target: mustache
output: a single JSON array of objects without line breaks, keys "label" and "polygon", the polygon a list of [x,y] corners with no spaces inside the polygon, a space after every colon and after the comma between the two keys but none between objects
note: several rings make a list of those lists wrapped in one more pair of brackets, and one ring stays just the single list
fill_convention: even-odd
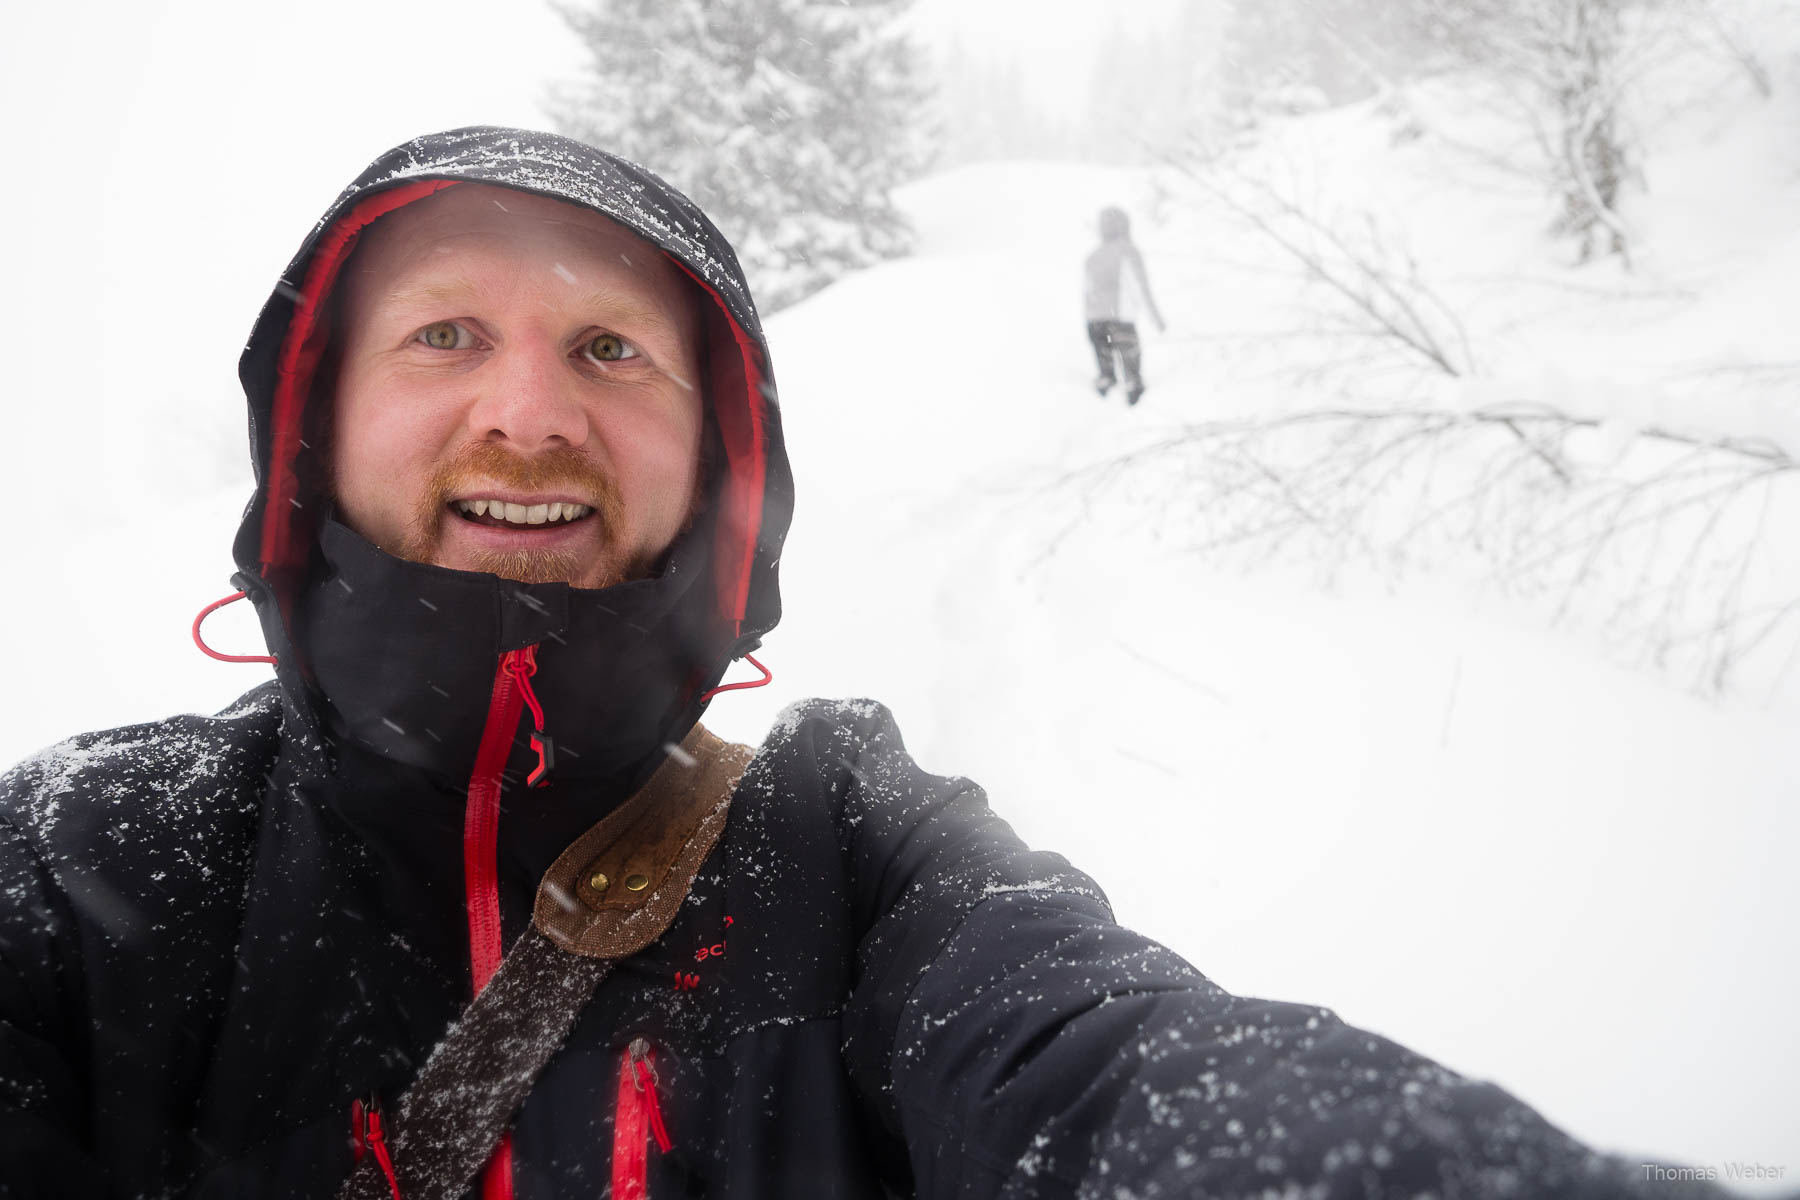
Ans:
[{"label": "mustache", "polygon": [[420,515],[431,529],[441,520],[450,501],[484,484],[522,491],[557,491],[595,509],[591,519],[598,519],[608,540],[622,523],[623,499],[616,481],[586,454],[572,446],[556,446],[526,458],[493,442],[477,442],[466,445],[437,466],[427,484]]}]

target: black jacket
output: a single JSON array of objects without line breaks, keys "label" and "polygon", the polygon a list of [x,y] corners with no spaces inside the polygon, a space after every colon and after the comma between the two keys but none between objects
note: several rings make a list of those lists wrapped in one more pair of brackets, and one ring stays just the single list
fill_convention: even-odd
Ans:
[{"label": "black jacket", "polygon": [[[777,620],[776,567],[791,497],[766,348],[735,258],[705,217],[648,172],[558,137],[476,128],[409,142],[375,162],[322,219],[269,301],[243,359],[258,487],[236,544],[237,580],[258,607],[278,674],[227,712],[81,736],[7,774],[0,803],[0,1189],[10,1195],[331,1196],[352,1167],[352,1100],[397,1097],[473,990],[466,826],[482,795],[499,797],[498,845],[491,849],[504,942],[523,931],[539,878],[561,849],[636,788],[703,711],[705,693]],[[610,1183],[626,1047],[647,1039],[671,1149],[648,1152],[650,1197],[1064,1196],[1632,1194],[1626,1169],[1577,1145],[1498,1089],[1467,1081],[1319,1008],[1230,997],[1169,951],[1114,924],[1100,889],[1059,857],[1025,848],[968,781],[927,775],[911,761],[887,712],[871,702],[811,702],[783,716],[737,788],[727,828],[668,933],[606,980],[516,1119],[512,1177],[519,1197],[601,1196]],[[681,536],[658,577],[597,593],[518,583],[393,560],[335,521],[318,487],[313,371],[331,342],[329,287],[359,227],[449,179],[531,189],[608,214],[665,250],[707,294],[711,516]],[[529,654],[556,754],[545,787],[523,785],[536,761],[513,670]]]}]

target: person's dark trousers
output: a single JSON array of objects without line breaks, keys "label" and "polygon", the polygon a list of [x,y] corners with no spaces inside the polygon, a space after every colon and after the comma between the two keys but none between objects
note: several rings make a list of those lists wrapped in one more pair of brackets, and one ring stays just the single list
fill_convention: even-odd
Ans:
[{"label": "person's dark trousers", "polygon": [[1103,395],[1116,382],[1115,355],[1120,365],[1127,390],[1128,403],[1135,404],[1144,389],[1140,368],[1140,345],[1135,325],[1129,322],[1110,320],[1090,321],[1087,326],[1089,338],[1095,353],[1099,374],[1095,385]]}]

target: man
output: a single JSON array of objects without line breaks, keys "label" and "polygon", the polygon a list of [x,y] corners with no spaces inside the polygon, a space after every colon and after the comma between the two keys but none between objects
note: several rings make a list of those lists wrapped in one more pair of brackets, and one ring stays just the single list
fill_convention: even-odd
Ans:
[{"label": "man", "polygon": [[[301,1196],[359,1195],[460,1195],[478,1167],[484,1196],[742,1197],[1632,1194],[1633,1172],[1576,1144],[1495,1087],[1469,1082],[1320,1008],[1230,997],[1168,951],[1114,924],[1099,888],[1056,855],[1028,851],[967,781],[922,773],[879,705],[816,702],[790,709],[748,766],[695,727],[723,674],[777,622],[777,564],[792,496],[767,350],[735,256],[699,210],[645,170],[553,135],[480,127],[418,139],[379,158],[331,207],[274,290],[242,359],[258,487],[235,545],[237,581],[257,607],[278,676],[215,718],[187,717],[73,738],[7,775],[0,815],[0,1181],[22,1195]],[[669,901],[630,952],[571,949],[565,921],[645,913],[633,893]],[[614,832],[623,814],[667,825],[660,840]],[[450,1142],[472,1155],[466,1174],[437,1167]],[[506,1026],[564,1011],[566,1028]],[[532,977],[516,964],[554,942]]]},{"label": "man", "polygon": [[1140,308],[1147,311],[1160,332],[1167,327],[1151,294],[1141,254],[1130,238],[1128,214],[1116,207],[1106,207],[1098,216],[1102,242],[1085,260],[1084,308],[1089,339],[1098,367],[1096,390],[1104,397],[1117,381],[1116,359],[1125,379],[1127,405],[1136,405],[1145,390],[1141,369],[1141,348],[1134,315]]}]

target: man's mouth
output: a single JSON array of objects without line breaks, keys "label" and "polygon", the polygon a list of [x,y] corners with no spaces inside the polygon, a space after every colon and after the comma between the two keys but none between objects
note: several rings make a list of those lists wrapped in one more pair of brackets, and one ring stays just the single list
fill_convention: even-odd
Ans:
[{"label": "man's mouth", "polygon": [[497,499],[471,498],[452,500],[449,507],[471,523],[489,527],[503,528],[562,527],[589,517],[594,511],[592,506],[571,502],[555,502],[527,505]]}]

